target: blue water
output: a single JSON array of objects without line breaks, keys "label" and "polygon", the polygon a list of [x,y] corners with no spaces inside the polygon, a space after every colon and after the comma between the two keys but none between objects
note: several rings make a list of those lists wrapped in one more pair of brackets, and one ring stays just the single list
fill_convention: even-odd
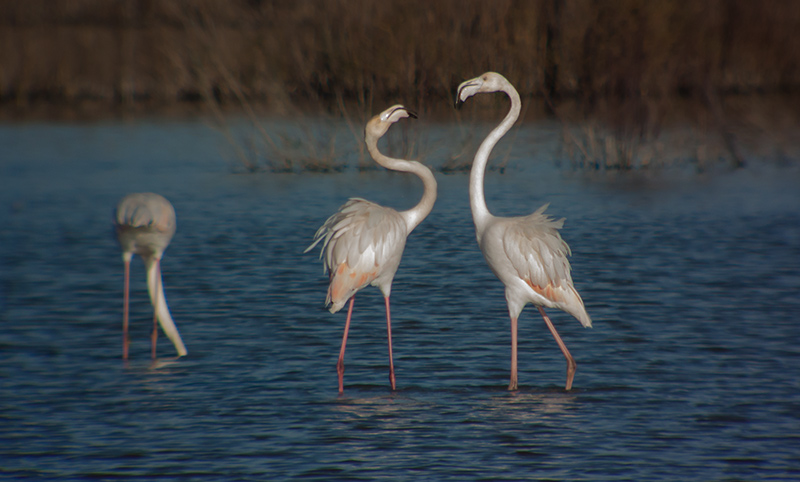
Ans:
[{"label": "blue water", "polygon": [[[441,196],[431,215],[411,236],[393,288],[392,305],[397,392],[389,390],[383,300],[374,287],[357,295],[347,352],[344,396],[338,395],[335,367],[346,313],[329,314],[323,307],[326,285],[317,253],[302,254],[319,225],[350,196],[360,196],[399,208],[411,207],[421,195],[418,181],[382,171],[329,174],[241,174],[225,140],[202,122],[145,121],[82,125],[21,124],[0,126],[0,476],[5,480],[536,480],[797,480],[800,471],[800,169],[753,162],[738,172],[593,175],[556,169],[557,146],[546,144],[533,160],[518,148],[505,174],[490,173],[485,186],[490,207],[497,215],[527,214],[548,201],[551,215],[568,218],[562,233],[571,246],[574,280],[595,323],[591,330],[559,311],[550,313],[578,364],[573,391],[564,392],[565,361],[535,309],[524,310],[520,326],[520,390],[509,394],[509,324],[502,289],[477,250],[468,204],[466,175],[438,175]],[[158,191],[174,203],[179,227],[162,263],[167,300],[190,354],[175,361],[173,348],[162,334],[157,363],[149,358],[150,309],[141,262],[133,264],[131,361],[121,361],[122,261],[111,227],[111,213],[120,196],[135,191]],[[515,142],[537,146],[524,131]]]}]

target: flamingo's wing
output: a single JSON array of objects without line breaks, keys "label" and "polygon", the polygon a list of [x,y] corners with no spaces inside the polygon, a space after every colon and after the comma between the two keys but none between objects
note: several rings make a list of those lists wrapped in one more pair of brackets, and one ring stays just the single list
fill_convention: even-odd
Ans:
[{"label": "flamingo's wing", "polygon": [[571,253],[568,245],[561,237],[558,230],[563,226],[564,219],[554,220],[543,212],[548,205],[544,205],[531,215],[510,219],[503,238],[503,246],[507,256],[521,278],[536,287],[544,289],[549,285],[556,288],[572,284],[568,257]]},{"label": "flamingo's wing", "polygon": [[116,225],[133,228],[149,228],[164,233],[175,232],[176,226],[176,218],[174,209],[170,202],[162,196],[154,193],[134,193],[126,196],[117,204],[116,215]]},{"label": "flamingo's wing", "polygon": [[123,257],[129,260],[133,253],[145,256],[154,256],[159,260],[163,252],[169,244],[176,230],[176,218],[174,209],[170,202],[162,196],[152,193],[134,193],[126,196],[118,203],[115,215],[116,234],[123,251]]},{"label": "flamingo's wing", "polygon": [[401,258],[406,238],[406,226],[404,220],[396,211],[362,199],[355,198],[350,200],[325,222],[315,235],[315,241],[307,250],[312,248],[322,240],[323,244],[321,254],[326,272],[330,273],[331,281],[327,303],[333,303],[331,311],[337,311],[357,291],[380,278],[390,284]]},{"label": "flamingo's wing", "polygon": [[510,219],[503,238],[503,245],[505,253],[521,279],[526,282],[535,293],[548,300],[550,304],[573,315],[586,327],[591,327],[592,323],[581,298],[573,284],[570,264],[568,258],[571,254],[570,248],[557,231],[563,226],[564,219],[554,220],[543,213],[548,205],[544,205],[531,215],[523,217]]}]

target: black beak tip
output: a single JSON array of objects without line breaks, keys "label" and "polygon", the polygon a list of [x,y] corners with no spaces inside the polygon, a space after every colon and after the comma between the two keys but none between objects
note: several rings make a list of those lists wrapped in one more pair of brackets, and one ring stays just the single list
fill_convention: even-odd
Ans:
[{"label": "black beak tip", "polygon": [[464,102],[459,99],[461,98],[457,98],[454,105],[455,109],[460,110]]},{"label": "black beak tip", "polygon": [[418,118],[418,116],[414,111],[408,110],[407,111],[409,117],[416,119]]}]

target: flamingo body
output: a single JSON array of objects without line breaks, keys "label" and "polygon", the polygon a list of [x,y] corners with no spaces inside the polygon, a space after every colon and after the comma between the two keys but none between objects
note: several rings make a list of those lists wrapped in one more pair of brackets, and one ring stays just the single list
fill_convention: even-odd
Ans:
[{"label": "flamingo body", "polygon": [[498,217],[491,214],[485,202],[483,181],[489,156],[496,143],[505,135],[518,118],[521,108],[519,95],[511,83],[500,74],[489,72],[466,81],[459,85],[456,103],[461,104],[474,94],[500,92],[506,93],[511,101],[510,110],[501,123],[490,132],[477,151],[470,174],[470,203],[478,244],[491,270],[503,282],[511,323],[511,374],[509,390],[518,389],[517,358],[517,332],[518,318],[526,304],[536,305],[567,361],[567,373],[566,390],[571,389],[577,364],[542,307],[556,308],[571,314],[585,327],[591,327],[592,323],[581,298],[573,284],[568,256],[572,253],[558,231],[563,225],[564,219],[554,220],[544,213],[547,203],[528,216],[510,217]]},{"label": "flamingo body", "polygon": [[326,302],[332,314],[339,311],[356,292],[369,285],[378,287],[386,298],[390,295],[392,282],[401,260],[409,230],[404,218],[397,211],[360,198],[352,198],[321,227],[316,237],[326,236],[323,257],[325,270],[330,274],[330,282]]},{"label": "flamingo body", "polygon": [[369,153],[377,163],[391,170],[414,173],[423,181],[424,189],[423,197],[414,208],[401,212],[358,198],[352,198],[327,220],[316,233],[314,243],[307,248],[306,253],[322,241],[321,257],[330,281],[327,294],[326,303],[332,314],[338,311],[350,300],[337,368],[339,384],[339,393],[343,392],[344,355],[355,295],[360,290],[370,285],[375,286],[381,290],[385,301],[390,368],[390,382],[392,389],[396,388],[392,353],[390,299],[392,282],[400,263],[408,235],[431,211],[436,198],[437,184],[430,170],[419,162],[388,158],[377,149],[377,140],[383,136],[392,124],[403,118],[416,116],[403,106],[395,105],[369,121],[365,130],[365,140]]},{"label": "flamingo body", "polygon": [[529,303],[562,310],[574,316],[586,327],[591,327],[591,320],[586,312],[584,305],[572,282],[569,260],[570,248],[557,231],[563,226],[564,219],[554,220],[544,213],[548,205],[544,205],[531,215],[511,218],[496,217],[487,225],[480,242],[479,246],[491,270],[505,284],[510,316],[518,317],[525,305]]}]

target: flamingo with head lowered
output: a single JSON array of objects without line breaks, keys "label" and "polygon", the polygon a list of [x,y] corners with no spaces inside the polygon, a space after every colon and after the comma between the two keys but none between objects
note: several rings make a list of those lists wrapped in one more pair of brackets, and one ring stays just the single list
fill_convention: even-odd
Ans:
[{"label": "flamingo with head lowered", "polygon": [[407,117],[417,117],[402,105],[395,105],[374,117],[366,124],[365,140],[369,153],[378,164],[390,170],[412,173],[422,179],[424,190],[422,198],[415,207],[401,212],[358,198],[351,198],[316,231],[314,243],[304,251],[308,251],[322,241],[321,256],[330,279],[326,302],[332,314],[338,311],[350,300],[337,367],[339,392],[343,394],[344,355],[353,308],[355,293],[370,285],[375,286],[381,290],[385,300],[389,355],[389,377],[392,390],[396,389],[392,350],[390,304],[389,300],[393,278],[399,266],[407,238],[417,225],[431,212],[437,196],[437,184],[430,169],[418,162],[387,157],[378,150],[377,143],[393,123]]},{"label": "flamingo with head lowered", "polygon": [[133,193],[121,199],[117,206],[115,216],[115,226],[118,239],[122,249],[125,269],[124,276],[123,313],[123,359],[127,360],[129,347],[128,320],[130,262],[134,254],[141,255],[146,268],[148,292],[154,309],[153,328],[151,336],[151,357],[156,359],[157,323],[159,323],[168,337],[173,343],[179,356],[185,356],[187,351],[169,311],[164,294],[160,266],[160,261],[176,230],[176,218],[174,209],[170,202],[162,196],[154,193]]},{"label": "flamingo with head lowered", "polygon": [[525,305],[530,303],[536,306],[567,360],[566,391],[571,389],[577,364],[542,307],[560,309],[572,315],[585,327],[591,327],[592,323],[581,298],[573,285],[568,257],[571,253],[569,246],[561,237],[558,230],[563,226],[564,219],[554,220],[544,213],[547,203],[528,216],[512,217],[498,217],[491,214],[485,202],[483,180],[489,156],[496,143],[508,132],[519,116],[521,105],[519,94],[510,82],[498,73],[488,72],[460,84],[457,91],[456,107],[475,94],[503,92],[511,99],[511,108],[505,118],[484,140],[476,153],[470,174],[469,189],[470,203],[478,244],[493,273],[503,282],[511,323],[511,372],[509,390],[516,390],[518,386],[517,359],[517,334],[518,318]]}]

